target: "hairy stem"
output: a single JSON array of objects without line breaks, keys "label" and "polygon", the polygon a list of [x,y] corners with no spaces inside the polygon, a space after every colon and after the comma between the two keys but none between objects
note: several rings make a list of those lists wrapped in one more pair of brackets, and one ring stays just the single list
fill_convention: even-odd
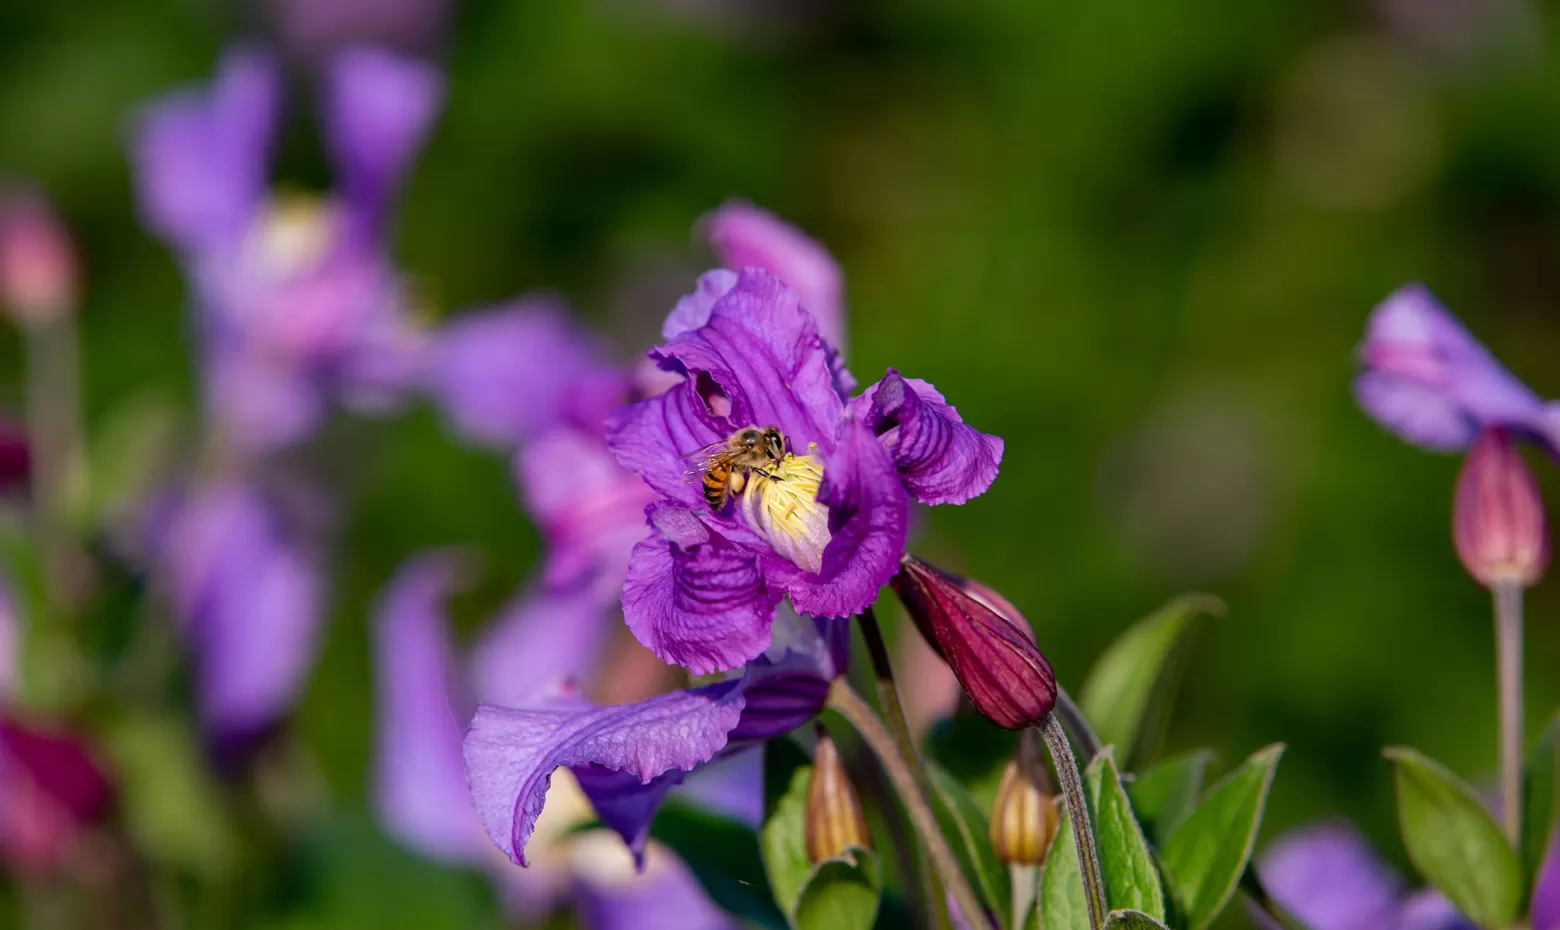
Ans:
[{"label": "hairy stem", "polygon": [[[834,680],[827,703],[852,725],[876,756],[893,784],[942,882],[952,895],[966,922],[975,925],[984,920],[985,908],[963,875],[956,857],[938,828],[927,793],[923,790],[924,776],[918,766],[909,764],[901,757],[894,737],[868,704],[842,678]],[[932,912],[942,911],[938,902],[929,902]]]},{"label": "hairy stem", "polygon": [[[910,770],[915,780],[917,789],[923,797],[930,798],[930,786],[898,694],[887,646],[873,608],[869,605],[858,618],[869,656],[877,697],[900,759]],[[923,846],[916,855],[921,875],[921,888],[929,923],[936,930],[947,930],[950,926],[946,912],[944,891],[936,870],[928,860]]]},{"label": "hairy stem", "polygon": [[1053,763],[1065,809],[1071,823],[1084,886],[1092,930],[1102,930],[1106,913],[1103,884],[1094,838],[1085,799],[1080,771],[1066,734],[1055,713],[1047,716],[1041,728]]},{"label": "hairy stem", "polygon": [[1519,847],[1521,838],[1521,786],[1523,759],[1522,654],[1523,642],[1522,587],[1514,582],[1498,582],[1493,588],[1497,654],[1501,811],[1504,830],[1513,847]]}]

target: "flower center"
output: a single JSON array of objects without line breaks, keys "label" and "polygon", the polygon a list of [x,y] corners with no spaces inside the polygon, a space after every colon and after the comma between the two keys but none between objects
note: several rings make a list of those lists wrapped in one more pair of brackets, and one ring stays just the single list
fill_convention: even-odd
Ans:
[{"label": "flower center", "polygon": [[[740,497],[740,508],[745,521],[751,528],[763,535],[776,551],[804,570],[815,573],[821,570],[823,552],[829,541],[828,508],[816,501],[824,470],[815,456],[787,454],[779,463],[765,472],[751,471]],[[809,445],[809,454],[815,450],[815,445]]]},{"label": "flower center", "polygon": [[293,193],[278,194],[250,233],[252,247],[261,267],[277,278],[286,278],[312,267],[324,256],[336,234],[336,216],[331,204],[317,197]]}]

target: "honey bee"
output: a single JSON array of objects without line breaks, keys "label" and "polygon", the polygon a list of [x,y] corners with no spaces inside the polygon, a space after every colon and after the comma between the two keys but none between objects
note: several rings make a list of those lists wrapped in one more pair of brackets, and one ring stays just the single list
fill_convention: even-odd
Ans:
[{"label": "honey bee", "polygon": [[683,458],[695,461],[687,474],[690,480],[697,478],[702,481],[705,501],[712,510],[717,512],[723,509],[731,493],[740,493],[750,473],[756,473],[772,480],[781,480],[769,469],[780,466],[787,452],[787,440],[776,426],[742,428],[725,439],[688,454]]}]

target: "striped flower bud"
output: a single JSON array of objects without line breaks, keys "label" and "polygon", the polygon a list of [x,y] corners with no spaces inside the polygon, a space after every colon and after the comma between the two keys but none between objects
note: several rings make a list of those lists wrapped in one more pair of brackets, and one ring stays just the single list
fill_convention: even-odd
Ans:
[{"label": "striped flower bud", "polygon": [[989,823],[989,838],[996,856],[1003,862],[1020,865],[1039,865],[1043,863],[1059,824],[1059,818],[1050,781],[1041,758],[1038,737],[1033,728],[1022,732],[1017,753],[1007,764],[997,790]]},{"label": "striped flower bud", "polygon": [[69,312],[75,303],[77,284],[77,271],[75,255],[68,235],[45,200],[31,192],[7,193],[0,201],[0,302],[16,323],[24,325],[48,323]]},{"label": "striped flower bud", "polygon": [[806,803],[805,826],[805,842],[809,863],[814,864],[840,856],[851,847],[871,848],[870,836],[858,798],[842,763],[836,745],[823,729],[819,727]]},{"label": "striped flower bud", "polygon": [[1499,428],[1483,432],[1468,452],[1457,480],[1454,499],[1453,530],[1457,554],[1468,572],[1483,585],[1514,584],[1527,588],[1538,581],[1548,563],[1549,547],[1543,504],[1535,481],[1507,433]]},{"label": "striped flower bud", "polygon": [[922,635],[951,668],[976,710],[997,725],[1011,730],[1039,725],[1054,707],[1057,693],[1053,671],[1036,645],[1028,623],[1012,604],[980,583],[947,573],[906,553],[891,583]]}]

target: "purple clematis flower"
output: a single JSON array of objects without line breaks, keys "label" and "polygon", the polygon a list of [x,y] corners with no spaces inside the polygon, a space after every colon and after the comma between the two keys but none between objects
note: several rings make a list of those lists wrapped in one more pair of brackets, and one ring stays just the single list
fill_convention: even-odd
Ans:
[{"label": "purple clematis flower", "polygon": [[1261,881],[1276,901],[1314,930],[1473,930],[1472,924],[1460,916],[1442,896],[1432,890],[1409,892],[1400,877],[1379,859],[1364,837],[1352,825],[1334,822],[1314,825],[1292,832],[1270,847],[1260,858],[1256,866]]},{"label": "purple clematis flower", "polygon": [[518,707],[480,705],[465,738],[465,755],[472,800],[492,842],[516,863],[528,864],[528,850],[555,770],[566,767],[580,785],[603,824],[619,834],[641,864],[650,823],[661,802],[690,772],[786,733],[814,718],[823,709],[832,679],[844,670],[846,628],[839,622],[792,618],[787,642],[745,668],[739,677],[656,696],[640,702],[603,707],[591,704],[566,684]]},{"label": "purple clematis flower", "polygon": [[296,508],[286,504],[310,504],[239,482],[222,482],[194,490],[170,504],[153,531],[155,551],[185,639],[195,659],[197,697],[205,729],[220,741],[242,743],[264,731],[290,708],[316,656],[322,583],[318,573],[319,560]]},{"label": "purple clematis flower", "polygon": [[405,320],[405,298],[382,241],[393,194],[436,113],[441,83],[432,66],[365,48],[337,54],[325,72],[324,135],[337,172],[338,192],[331,199],[267,199],[266,165],[277,121],[280,81],[276,63],[265,53],[248,47],[228,54],[210,88],[173,95],[148,107],[136,121],[132,150],[142,211],[149,227],[176,248],[194,289],[210,413],[228,443],[251,452],[277,447],[307,435],[334,399],[362,408],[384,405],[416,375],[421,337]]},{"label": "purple clematis flower", "polygon": [[1364,368],[1354,384],[1359,404],[1382,425],[1413,444],[1436,451],[1455,451],[1467,448],[1484,429],[1505,428],[1544,447],[1553,456],[1560,458],[1560,403],[1546,402],[1506,370],[1422,285],[1412,284],[1399,289],[1374,309],[1367,323],[1366,337],[1358,352]]},{"label": "purple clematis flower", "polygon": [[725,269],[760,268],[770,272],[798,293],[802,306],[815,318],[820,335],[830,346],[844,346],[844,323],[843,275],[837,263],[822,245],[769,212],[745,202],[733,200],[707,214],[700,222],[699,227]]},{"label": "purple clematis flower", "polygon": [[[479,676],[470,675],[449,641],[442,606],[462,567],[456,554],[440,553],[418,558],[405,566],[381,602],[375,629],[378,741],[374,799],[386,831],[409,847],[439,861],[488,869],[512,913],[534,916],[572,896],[586,918],[585,926],[607,930],[648,925],[624,918],[637,911],[642,920],[661,919],[674,927],[677,914],[710,915],[709,921],[688,926],[730,927],[674,855],[653,847],[645,875],[635,877],[631,860],[614,869],[616,859],[629,860],[620,845],[603,851],[596,831],[574,836],[569,829],[588,820],[589,810],[572,779],[561,779],[549,794],[551,823],[539,826],[535,869],[521,870],[496,854],[471,803],[462,753],[462,721],[469,718],[474,696],[493,699]],[[533,692],[559,668],[570,666],[570,654],[596,650],[594,632],[565,622],[549,625],[556,642],[537,652],[524,642],[504,651],[512,678]],[[489,660],[500,650],[489,645],[475,655]],[[748,794],[757,794],[757,781],[746,785]],[[506,693],[518,686],[512,681],[503,683]]]},{"label": "purple clematis flower", "polygon": [[[646,513],[653,533],[635,547],[622,597],[625,618],[636,636],[659,656],[699,674],[741,666],[766,650],[777,605],[787,595],[798,613],[841,618],[865,609],[897,569],[904,549],[910,499],[928,504],[961,503],[984,492],[997,473],[1003,442],[969,427],[929,384],[890,371],[855,399],[847,396],[848,374],[793,290],[769,272],[750,267],[737,274],[720,269],[702,276],[698,291],[679,302],[662,328],[666,341],[650,357],[684,379],[665,393],[625,407],[609,420],[608,441],[620,464],[640,475],[660,498]],[[713,510],[698,480],[690,480],[690,455],[719,446],[743,428],[772,426],[783,434],[788,452]]]}]

